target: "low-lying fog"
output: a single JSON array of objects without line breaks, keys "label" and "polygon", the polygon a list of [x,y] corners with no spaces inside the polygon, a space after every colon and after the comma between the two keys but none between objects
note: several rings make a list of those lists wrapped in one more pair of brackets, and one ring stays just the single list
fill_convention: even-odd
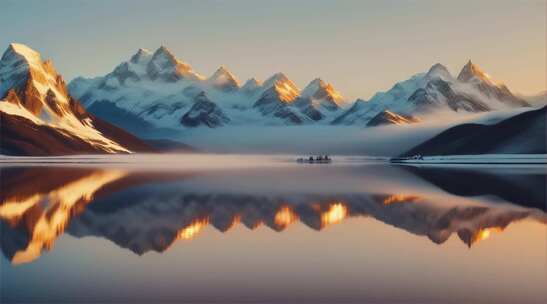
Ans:
[{"label": "low-lying fog", "polygon": [[493,124],[503,119],[535,108],[521,108],[523,109],[461,115],[452,113],[438,112],[430,115],[420,123],[405,125],[394,125],[375,127],[318,125],[306,126],[230,126],[215,129],[201,128],[187,130],[177,136],[177,140],[203,151],[218,153],[258,153],[317,154],[391,156],[399,155],[450,127],[464,123],[472,123]]}]

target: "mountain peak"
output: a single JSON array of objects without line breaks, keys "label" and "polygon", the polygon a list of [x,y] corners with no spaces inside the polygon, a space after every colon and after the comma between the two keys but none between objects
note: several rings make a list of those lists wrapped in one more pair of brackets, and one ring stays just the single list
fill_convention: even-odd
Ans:
[{"label": "mountain peak", "polygon": [[166,46],[162,45],[155,51],[158,53],[172,54],[171,52]]},{"label": "mountain peak", "polygon": [[135,64],[141,62],[145,59],[149,58],[153,55],[152,54],[149,50],[141,48],[131,57],[130,61]]},{"label": "mountain peak", "polygon": [[221,65],[209,79],[212,84],[218,88],[225,90],[231,90],[239,88],[240,83],[238,79],[223,65]]},{"label": "mountain peak", "polygon": [[172,82],[176,81],[182,78],[187,78],[196,80],[199,79],[203,79],[201,75],[195,73],[190,65],[176,58],[165,46],[162,46],[156,50],[147,64],[147,73],[151,79],[161,78],[167,81]]},{"label": "mountain peak", "polygon": [[280,100],[284,102],[291,102],[297,98],[300,93],[300,91],[296,86],[284,73],[278,72],[265,81],[263,87],[266,89],[272,88],[276,91],[279,96]]},{"label": "mountain peak", "polygon": [[[4,97],[9,89],[16,89],[20,92],[25,92],[26,98],[20,98],[29,104],[25,104],[32,113],[40,113],[43,105],[42,100],[49,94],[53,92],[56,98],[56,103],[68,104],[69,100],[64,81],[61,76],[57,74],[51,61],[42,62],[40,53],[23,44],[11,43],[0,61],[0,79],[3,83],[0,87],[0,97]],[[57,107],[52,105],[51,107]]]},{"label": "mountain peak", "polygon": [[244,86],[246,85],[259,86],[261,85],[261,81],[260,81],[253,77],[254,78],[251,78],[245,82]]},{"label": "mountain peak", "polygon": [[233,74],[228,70],[226,66],[222,65],[214,72],[214,74],[209,78],[211,79],[215,79],[221,77],[226,77],[235,78]]},{"label": "mountain peak", "polygon": [[264,88],[268,88],[272,87],[276,84],[288,83],[292,86],[296,87],[292,81],[283,73],[279,72],[274,74],[266,80],[265,80],[263,84]]},{"label": "mountain peak", "polygon": [[250,78],[252,79],[247,80],[243,86],[241,88],[242,91],[248,94],[252,94],[256,92],[258,88],[262,85],[260,81],[255,78]]},{"label": "mountain peak", "polygon": [[225,65],[221,65],[216,71],[216,72],[221,73],[230,73],[228,69]]},{"label": "mountain peak", "polygon": [[321,78],[315,78],[306,86],[302,92],[301,96],[305,98],[326,99],[330,101],[331,105],[336,108],[340,106],[344,99],[342,95],[329,83],[324,82]]},{"label": "mountain peak", "polygon": [[482,70],[479,66],[475,64],[470,60],[469,60],[464,67],[463,67],[458,76],[457,79],[464,82],[468,82],[476,79],[484,81],[490,84],[494,84],[494,83],[490,76]]},{"label": "mountain peak", "polygon": [[312,87],[323,88],[329,85],[330,84],[325,83],[321,78],[316,78],[310,82],[307,87]]},{"label": "mountain peak", "polygon": [[317,84],[321,86],[324,86],[325,84],[325,82],[320,78],[316,78],[309,83],[311,84]]},{"label": "mountain peak", "polygon": [[13,60],[18,60],[14,58],[17,58],[23,60],[30,64],[36,64],[41,65],[42,62],[40,54],[26,45],[17,43],[11,43],[7,49],[4,53],[1,59],[2,61]]},{"label": "mountain peak", "polygon": [[324,88],[328,85],[320,78],[316,78],[310,82],[303,90],[302,93],[302,97],[310,97],[316,93],[316,92],[322,88]]},{"label": "mountain peak", "polygon": [[283,73],[282,72],[278,72],[274,74],[271,77],[266,80],[264,84],[269,84],[273,85],[275,82],[282,81],[280,82],[290,81],[287,76]]},{"label": "mountain peak", "polygon": [[435,63],[429,70],[426,75],[427,78],[440,78],[444,80],[447,80],[452,79],[452,76],[448,70],[445,66],[439,63]]},{"label": "mountain peak", "polygon": [[164,46],[163,45],[159,47],[153,54],[152,60],[158,59],[159,58],[163,58],[172,63],[173,64],[174,64],[178,61],[171,51]]}]

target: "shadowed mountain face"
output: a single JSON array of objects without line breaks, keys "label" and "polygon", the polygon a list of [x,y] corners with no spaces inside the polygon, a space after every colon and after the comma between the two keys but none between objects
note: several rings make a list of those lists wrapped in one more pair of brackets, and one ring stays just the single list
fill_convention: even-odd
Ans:
[{"label": "shadowed mountain face", "polygon": [[[390,186],[376,186],[364,189],[329,186],[317,190],[296,184],[301,172],[278,172],[275,179],[285,183],[271,184],[271,179],[259,175],[248,177],[236,172],[195,174],[190,172],[170,174],[109,169],[39,168],[2,168],[2,189],[7,189],[0,194],[1,251],[14,264],[29,263],[39,258],[43,250],[49,250],[64,232],[76,237],[93,236],[106,239],[139,255],[152,251],[163,252],[176,242],[192,239],[208,226],[227,234],[237,224],[252,230],[263,225],[279,233],[297,222],[318,231],[349,218],[373,218],[386,224],[426,238],[437,244],[442,244],[455,233],[465,245],[470,246],[496,232],[502,232],[509,224],[525,219],[547,223],[547,217],[540,207],[545,198],[545,189],[536,185],[545,179],[545,174],[506,177],[505,171],[502,178],[493,174],[463,173],[459,175],[433,170],[409,169],[415,175],[406,175],[395,168],[374,168],[372,175],[362,174],[361,170],[340,170],[337,176],[344,175],[359,184],[377,183]],[[431,182],[427,187],[408,187],[415,183],[418,176]],[[471,180],[479,183],[473,186],[459,183],[453,184],[457,180]],[[320,179],[315,185],[325,185],[333,181]]]},{"label": "shadowed mountain face", "polygon": [[493,154],[497,153],[518,154],[547,154],[547,132],[546,134],[547,106],[543,108],[525,112],[504,120],[493,125],[471,124],[464,124],[453,127],[446,130],[405,153],[402,155],[440,155]]}]

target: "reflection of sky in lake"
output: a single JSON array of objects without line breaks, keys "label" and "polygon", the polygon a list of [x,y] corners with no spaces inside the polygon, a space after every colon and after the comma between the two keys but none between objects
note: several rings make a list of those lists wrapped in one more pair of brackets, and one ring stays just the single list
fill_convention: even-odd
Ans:
[{"label": "reflection of sky in lake", "polygon": [[[434,301],[541,302],[546,299],[547,270],[546,215],[542,210],[546,189],[537,186],[546,179],[541,170],[523,171],[511,170],[478,172],[402,169],[374,166],[309,167],[165,173],[120,169],[72,169],[52,168],[3,170],[3,190],[0,212],[2,216],[2,300],[99,301],[276,301],[291,300],[360,302],[364,300],[421,302]],[[40,238],[42,246],[34,258],[16,265],[13,259],[18,251],[29,250],[29,243]],[[38,194],[40,203],[15,217],[13,205],[8,213],[5,202],[30,200]],[[464,182],[466,178],[482,182],[469,197]],[[52,234],[36,235],[38,223],[46,223]],[[44,245],[44,235],[53,238],[48,246]],[[55,219],[66,223],[53,226]],[[521,197],[525,202],[512,201]]]}]

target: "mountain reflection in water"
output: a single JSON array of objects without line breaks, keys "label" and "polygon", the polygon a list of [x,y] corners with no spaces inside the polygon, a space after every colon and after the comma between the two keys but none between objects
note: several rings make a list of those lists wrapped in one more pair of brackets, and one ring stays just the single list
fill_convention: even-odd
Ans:
[{"label": "mountain reflection in water", "polygon": [[[390,167],[340,168],[336,174],[326,175],[318,168],[300,169],[281,169],[266,173],[228,171],[224,172],[184,172],[166,173],[115,168],[90,169],[82,168],[2,168],[2,192],[0,196],[0,215],[2,232],[1,251],[14,264],[29,263],[39,258],[43,250],[53,250],[55,240],[64,233],[77,237],[93,236],[106,239],[139,255],[152,251],[163,252],[179,241],[187,241],[197,237],[205,227],[211,226],[222,232],[228,232],[238,224],[253,230],[263,225],[280,232],[299,222],[314,230],[321,231],[348,218],[369,217],[416,235],[425,237],[437,244],[443,244],[454,233],[465,245],[470,247],[496,233],[502,233],[507,226],[514,222],[527,219],[545,224],[547,220],[545,212],[545,187],[536,186],[545,180],[545,173],[501,175],[496,172],[474,172],[433,169],[409,168],[402,170]],[[302,182],[302,177],[308,174],[316,176],[310,181]]]}]

